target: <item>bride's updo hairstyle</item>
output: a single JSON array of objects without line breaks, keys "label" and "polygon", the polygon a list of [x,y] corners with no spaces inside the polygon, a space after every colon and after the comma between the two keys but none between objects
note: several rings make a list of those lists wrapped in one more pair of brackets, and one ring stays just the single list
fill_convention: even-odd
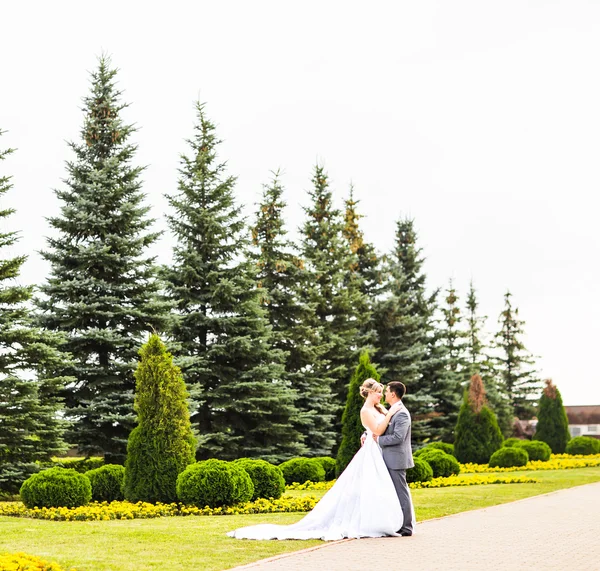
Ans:
[{"label": "bride's updo hairstyle", "polygon": [[[370,393],[379,391],[380,389],[383,393],[384,386],[380,383],[374,379],[370,378],[364,381],[360,388],[360,394],[363,399],[366,399]],[[376,409],[383,414],[386,414],[387,410],[379,403],[375,405]]]}]

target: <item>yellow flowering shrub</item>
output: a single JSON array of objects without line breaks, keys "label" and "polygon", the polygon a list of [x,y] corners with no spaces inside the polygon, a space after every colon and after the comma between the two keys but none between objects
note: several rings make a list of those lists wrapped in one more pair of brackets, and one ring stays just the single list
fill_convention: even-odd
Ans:
[{"label": "yellow flowering shrub", "polygon": [[[54,562],[48,562],[36,557],[22,553],[5,553],[0,555],[0,571],[67,571]],[[71,569],[70,571],[75,571],[75,569]]]}]

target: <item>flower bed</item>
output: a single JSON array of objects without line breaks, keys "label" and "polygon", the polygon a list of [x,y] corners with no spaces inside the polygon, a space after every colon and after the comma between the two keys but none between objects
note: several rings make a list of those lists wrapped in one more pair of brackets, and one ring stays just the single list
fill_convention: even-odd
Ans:
[{"label": "flower bed", "polygon": [[[53,562],[48,562],[34,556],[28,555],[24,553],[4,553],[0,555],[0,571],[63,571],[63,568]],[[75,569],[71,569],[70,571],[75,571]]]},{"label": "flower bed", "polygon": [[143,519],[171,516],[187,516],[232,515],[267,513],[298,512],[310,511],[316,504],[318,500],[313,496],[306,496],[299,498],[285,496],[276,500],[260,499],[230,507],[211,508],[207,507],[201,508],[180,504],[153,504],[141,502],[136,503],[124,502],[93,502],[85,506],[74,508],[36,508],[28,509],[20,502],[0,504],[0,515],[59,521],[97,521]]},{"label": "flower bed", "polygon": [[492,484],[506,484],[529,483],[538,483],[541,481],[535,478],[518,476],[514,477],[482,476],[477,476],[466,478],[459,476],[452,476],[444,478],[435,478],[430,481],[409,483],[409,487],[414,489],[425,488],[437,488],[457,486],[487,485]]},{"label": "flower bed", "polygon": [[515,467],[491,467],[486,464],[475,464],[469,463],[465,464],[461,464],[461,474],[470,473],[481,473],[504,472],[522,471],[551,470],[570,469],[600,466],[600,455],[588,456],[583,456],[553,455],[549,461],[530,461],[525,466]]}]

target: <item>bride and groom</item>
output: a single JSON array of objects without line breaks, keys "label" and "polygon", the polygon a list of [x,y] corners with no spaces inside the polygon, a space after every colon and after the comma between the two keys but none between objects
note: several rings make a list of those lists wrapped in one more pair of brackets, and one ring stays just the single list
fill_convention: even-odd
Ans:
[{"label": "bride and groom", "polygon": [[360,388],[360,394],[366,400],[360,412],[361,422],[366,431],[362,439],[363,444],[332,487],[303,519],[292,525],[263,524],[245,527],[229,532],[228,536],[240,539],[311,539],[334,540],[349,538],[393,536],[412,536],[415,524],[414,510],[406,477],[406,469],[414,466],[411,447],[411,416],[401,400],[406,390],[404,385],[397,381],[390,382],[385,389],[385,400],[391,406],[388,411],[380,404],[384,387],[374,379],[367,379]]}]

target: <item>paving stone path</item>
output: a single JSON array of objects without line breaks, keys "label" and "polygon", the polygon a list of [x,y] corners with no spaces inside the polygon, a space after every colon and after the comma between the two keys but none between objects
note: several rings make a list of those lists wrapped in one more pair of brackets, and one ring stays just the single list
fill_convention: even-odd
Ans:
[{"label": "paving stone path", "polygon": [[345,540],[235,568],[251,571],[395,571],[514,570],[541,570],[600,571],[600,483],[594,483],[510,503],[453,515],[420,523],[412,537]]}]

